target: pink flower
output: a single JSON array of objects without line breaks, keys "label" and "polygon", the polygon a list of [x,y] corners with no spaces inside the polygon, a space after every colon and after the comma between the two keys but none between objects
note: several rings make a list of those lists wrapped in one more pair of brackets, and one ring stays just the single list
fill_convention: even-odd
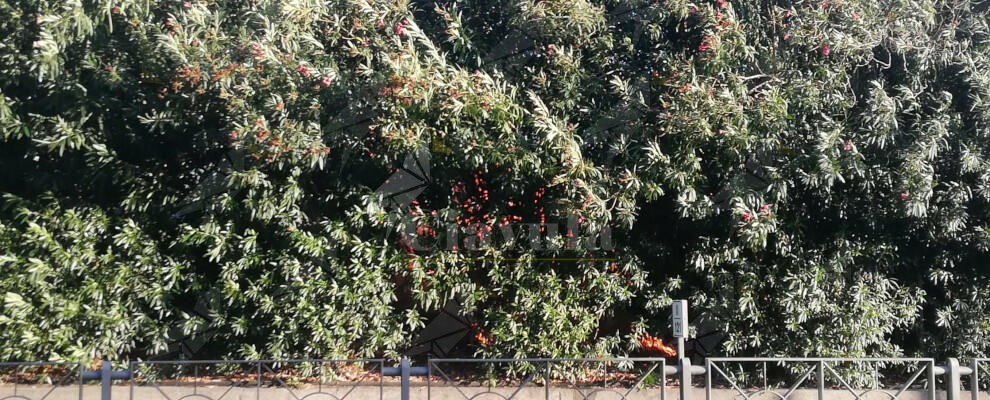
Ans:
[{"label": "pink flower", "polygon": [[171,18],[167,18],[165,22],[165,26],[170,28],[174,26],[174,23],[172,19]]},{"label": "pink flower", "polygon": [[844,144],[843,146],[843,150],[845,151],[849,151],[852,150],[853,145],[851,141],[847,140]]},{"label": "pink flower", "polygon": [[741,216],[743,222],[749,222],[753,217],[752,213],[747,211],[748,212],[744,212]]},{"label": "pink flower", "polygon": [[297,66],[297,71],[301,76],[305,77],[309,77],[310,76],[310,72],[308,68],[302,65]]},{"label": "pink flower", "polygon": [[321,78],[321,83],[324,87],[328,87],[331,85],[332,81],[332,80],[329,76],[325,76]]},{"label": "pink flower", "polygon": [[789,40],[791,35],[789,34],[791,33],[786,33],[783,35],[783,39],[785,40]]},{"label": "pink flower", "polygon": [[187,1],[183,3],[183,7],[186,8],[190,8],[192,5],[190,1]]},{"label": "pink flower", "polygon": [[901,200],[908,200],[910,196],[910,194],[906,191],[901,193],[900,192],[900,196]]},{"label": "pink flower", "polygon": [[720,8],[725,8],[727,4],[726,0],[717,0],[717,6]]},{"label": "pink flower", "polygon": [[701,44],[699,45],[698,50],[700,52],[704,52],[710,49],[711,49],[711,38],[710,36],[706,36],[703,40]]},{"label": "pink flower", "polygon": [[822,49],[822,53],[823,55],[828,56],[830,53],[830,49],[828,45],[824,45]]},{"label": "pink flower", "polygon": [[765,213],[769,211],[770,207],[769,204],[762,204],[759,208],[759,212],[761,213]]},{"label": "pink flower", "polygon": [[407,23],[408,22],[404,19],[395,25],[395,34],[401,36],[405,35],[405,27]]}]

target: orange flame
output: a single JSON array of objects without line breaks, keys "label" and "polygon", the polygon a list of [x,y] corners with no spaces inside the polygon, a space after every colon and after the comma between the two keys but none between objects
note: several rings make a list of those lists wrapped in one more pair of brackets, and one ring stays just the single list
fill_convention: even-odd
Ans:
[{"label": "orange flame", "polygon": [[660,338],[651,336],[649,333],[645,333],[640,339],[640,343],[645,350],[662,354],[667,357],[673,357],[677,355],[676,349],[673,348],[665,344]]},{"label": "orange flame", "polygon": [[471,324],[472,329],[477,330],[473,337],[481,346],[485,347],[491,344],[493,340],[492,336],[486,332],[483,328],[479,327],[476,323]]}]

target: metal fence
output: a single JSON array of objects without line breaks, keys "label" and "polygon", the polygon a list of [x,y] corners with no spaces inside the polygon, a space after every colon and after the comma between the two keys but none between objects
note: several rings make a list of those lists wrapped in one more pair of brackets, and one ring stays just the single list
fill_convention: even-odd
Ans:
[{"label": "metal fence", "polygon": [[396,366],[383,359],[326,360],[198,361],[144,361],[121,364],[115,371],[107,361],[97,367],[76,363],[35,362],[31,363],[0,363],[0,399],[39,400],[160,400],[291,400],[314,399],[351,400],[648,400],[769,400],[990,400],[990,359],[974,359],[962,364],[953,359],[941,363],[929,358],[721,358],[711,357],[700,366],[692,366],[687,358],[674,365],[662,358],[494,359],[430,359],[420,366],[404,358]]},{"label": "metal fence", "polygon": [[569,392],[572,399],[581,400],[606,397],[621,400],[628,400],[646,397],[644,393],[657,392],[661,400],[665,399],[664,391],[666,376],[674,373],[673,368],[668,369],[664,358],[616,358],[592,359],[588,358],[554,359],[533,358],[533,359],[432,359],[427,362],[428,383],[427,398],[432,399],[437,390],[444,390],[449,394],[442,397],[451,400],[474,400],[480,398],[495,398],[503,400],[534,399],[548,400],[566,397],[559,395],[561,391]]},{"label": "metal fence", "polygon": [[[898,400],[908,393],[916,395],[920,392],[930,399],[936,399],[935,378],[944,372],[936,367],[934,359],[924,358],[708,358],[706,362],[706,400],[712,400],[712,390],[722,382],[736,392],[741,399],[771,398],[788,399],[800,391],[811,392],[809,397],[824,400],[827,393],[836,391],[853,399],[863,399],[875,394],[885,399]],[[837,393],[831,393],[831,397],[837,397]]]},{"label": "metal fence", "polygon": [[76,399],[82,399],[84,395],[82,382],[84,369],[81,363],[39,362],[26,362],[22,363],[0,363],[0,399],[46,400],[55,398]]},{"label": "metal fence", "polygon": [[207,400],[234,399],[260,399],[278,397],[293,399],[321,397],[343,400],[359,399],[366,400],[383,400],[383,376],[384,361],[379,359],[355,359],[351,360],[306,360],[226,361],[222,360],[206,361],[162,361],[132,362],[129,366],[130,381],[128,399],[171,400],[194,398]]}]

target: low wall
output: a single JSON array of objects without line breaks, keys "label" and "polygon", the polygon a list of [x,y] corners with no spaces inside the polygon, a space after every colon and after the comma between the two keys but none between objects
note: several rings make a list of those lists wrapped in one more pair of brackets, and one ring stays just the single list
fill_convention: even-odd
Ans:
[{"label": "low wall", "polygon": [[[304,398],[314,400],[398,400],[400,395],[399,386],[385,386],[380,390],[378,386],[334,387],[305,386],[300,388],[274,387],[260,388],[255,387],[181,386],[132,386],[126,385],[115,385],[112,389],[112,400],[299,400]],[[528,387],[520,389],[512,387],[496,387],[434,386],[429,389],[417,386],[411,389],[411,400],[507,400],[510,396],[514,400],[546,400],[546,389],[542,387]],[[45,386],[17,386],[0,385],[0,399],[10,398],[34,400],[100,400],[100,386],[94,385],[57,387]],[[620,389],[586,388],[582,389],[550,387],[548,400],[661,400],[660,389],[635,390],[630,392]],[[886,393],[877,391],[862,394],[858,397],[847,390],[830,389],[825,391],[825,400],[891,400],[896,391]],[[745,400],[736,389],[712,389],[712,400]],[[818,400],[818,390],[800,389],[790,395],[787,400]],[[927,400],[928,392],[923,390],[908,390],[901,394],[896,400]],[[771,393],[754,393],[749,400],[780,400],[786,389]],[[706,400],[704,388],[692,388],[687,400]],[[667,387],[663,400],[680,400],[678,387]],[[945,400],[945,391],[937,391],[936,400]],[[971,400],[970,392],[962,392],[962,399]],[[984,394],[980,398],[990,400],[990,393]]]}]

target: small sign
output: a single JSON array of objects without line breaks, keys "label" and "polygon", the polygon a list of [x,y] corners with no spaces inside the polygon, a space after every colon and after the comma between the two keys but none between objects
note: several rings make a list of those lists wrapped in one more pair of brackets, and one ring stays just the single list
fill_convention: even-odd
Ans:
[{"label": "small sign", "polygon": [[681,338],[687,337],[688,329],[687,304],[687,300],[674,300],[672,304],[672,318],[673,336]]}]

